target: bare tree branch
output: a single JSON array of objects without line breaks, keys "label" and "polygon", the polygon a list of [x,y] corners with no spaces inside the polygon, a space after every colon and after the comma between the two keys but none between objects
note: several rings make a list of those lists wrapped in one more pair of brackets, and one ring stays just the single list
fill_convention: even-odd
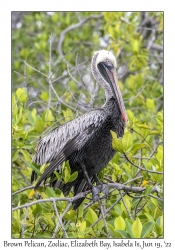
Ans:
[{"label": "bare tree branch", "polygon": [[156,51],[163,52],[163,46],[155,43],[153,43],[151,47],[151,49],[158,50]]},{"label": "bare tree branch", "polygon": [[52,237],[53,238],[57,237],[56,236],[56,234],[58,230],[59,224],[66,238],[68,238],[67,232],[66,231],[62,223],[62,221],[58,213],[57,206],[56,207],[56,202],[53,198],[53,202],[56,215],[57,216],[58,222],[55,229],[53,234]]},{"label": "bare tree branch", "polygon": [[22,230],[21,234],[21,238],[24,238],[24,232],[25,228],[26,220],[28,213],[28,207],[26,207],[26,211],[24,217],[24,219],[22,224],[22,228],[21,232]]},{"label": "bare tree branch", "polygon": [[35,186],[31,185],[29,186],[28,186],[17,191],[13,193],[12,192],[12,196],[13,196],[27,190],[35,188],[33,187]]},{"label": "bare tree branch", "polygon": [[73,25],[69,26],[61,32],[59,41],[58,46],[58,50],[61,57],[62,59],[64,56],[62,49],[62,45],[66,34],[70,31],[77,28],[81,27],[83,24],[92,19],[98,19],[102,17],[104,15],[90,15],[86,18],[81,20],[77,23],[75,24],[71,24]]},{"label": "bare tree branch", "polygon": [[128,214],[130,219],[132,219],[131,213],[130,212],[127,206],[123,197],[123,195],[120,189],[119,192],[122,199],[122,201],[126,210]]},{"label": "bare tree branch", "polygon": [[24,64],[27,65],[27,66],[40,74],[45,77],[48,78],[48,76],[43,73],[39,70],[38,70],[30,65],[25,61],[24,60]]},{"label": "bare tree branch", "polygon": [[[124,155],[127,161],[133,165],[134,166],[141,170],[152,173],[159,174],[163,174],[163,172],[153,171],[155,170],[149,170],[145,168],[141,167],[140,167],[131,161],[125,153],[124,154]],[[143,167],[143,164],[142,165]]]}]

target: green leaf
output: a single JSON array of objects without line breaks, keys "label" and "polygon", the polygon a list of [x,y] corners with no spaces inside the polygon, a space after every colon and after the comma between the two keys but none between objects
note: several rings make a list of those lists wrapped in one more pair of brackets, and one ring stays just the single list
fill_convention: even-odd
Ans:
[{"label": "green leaf", "polygon": [[132,231],[134,238],[140,238],[142,231],[142,224],[139,218],[137,217],[135,221],[133,223],[132,227]]},{"label": "green leaf", "polygon": [[17,150],[13,152],[12,155],[12,162],[18,159],[18,157],[19,151]]},{"label": "green leaf", "polygon": [[153,158],[149,159],[149,161],[150,162],[155,166],[159,164],[159,162],[156,158]]},{"label": "green leaf", "polygon": [[42,206],[40,204],[36,204],[36,206],[33,211],[33,214],[36,220],[37,216],[38,218],[39,216],[42,212]]},{"label": "green leaf", "polygon": [[149,98],[146,99],[146,104],[147,108],[154,112],[155,111],[155,107],[154,100]]},{"label": "green leaf", "polygon": [[156,221],[157,225],[161,228],[162,231],[163,229],[163,216],[159,216],[161,217],[158,217]]},{"label": "green leaf", "polygon": [[149,129],[151,130],[151,127],[146,124],[137,124],[136,126],[140,128]]},{"label": "green leaf", "polygon": [[107,223],[108,228],[109,232],[113,238],[120,238],[121,236],[120,235],[110,223]]},{"label": "green leaf", "polygon": [[112,137],[112,147],[115,148],[113,149],[118,151],[122,153],[124,152],[124,151],[123,147],[122,142],[119,138],[118,140],[116,133],[111,130],[110,133],[111,131]]},{"label": "green leaf", "polygon": [[32,162],[30,166],[32,169],[33,170],[40,176],[41,175],[40,170],[40,166],[33,162]]},{"label": "green leaf", "polygon": [[137,151],[143,148],[147,147],[147,145],[143,143],[135,143],[132,147],[130,151],[132,154],[133,155],[134,155],[138,152]]},{"label": "green leaf", "polygon": [[[129,211],[131,211],[131,207],[130,198],[127,196],[125,196],[124,199],[126,206]],[[127,214],[128,214],[125,207],[123,203],[121,203],[121,207],[122,211],[126,212],[124,213]]]},{"label": "green leaf", "polygon": [[120,216],[116,218],[114,222],[114,225],[115,229],[120,230],[125,230],[126,224],[124,220],[121,216]]},{"label": "green leaf", "polygon": [[55,197],[56,196],[55,192],[52,188],[48,187],[46,189],[46,193],[48,197]]},{"label": "green leaf", "polygon": [[127,164],[123,163],[122,166],[123,170],[127,173],[128,177],[131,173],[131,169]]},{"label": "green leaf", "polygon": [[160,135],[160,132],[156,130],[153,130],[149,132],[149,135]]},{"label": "green leaf", "polygon": [[146,217],[147,217],[149,221],[154,221],[154,219],[150,214],[146,213],[144,213]]},{"label": "green leaf", "polygon": [[91,208],[89,208],[87,214],[86,213],[86,218],[90,223],[91,224],[92,224],[98,220],[98,217],[96,213],[95,214],[95,210],[94,212]]},{"label": "green leaf", "polygon": [[141,238],[148,238],[149,233],[152,231],[155,223],[153,222],[146,222],[143,226],[141,236]]},{"label": "green leaf", "polygon": [[156,159],[159,161],[159,165],[162,166],[163,162],[163,148],[160,144],[157,149]]},{"label": "green leaf", "polygon": [[82,219],[83,218],[84,206],[84,202],[82,202],[80,206],[78,208],[78,214],[77,212],[78,216],[78,219]]},{"label": "green leaf", "polygon": [[62,110],[66,123],[67,122],[71,120],[72,120],[73,116],[72,109],[71,111],[68,107],[66,110]]},{"label": "green leaf", "polygon": [[140,48],[140,41],[136,39],[131,39],[131,47],[133,52],[138,53]]},{"label": "green leaf", "polygon": [[77,218],[76,213],[76,211],[75,210],[71,210],[65,214],[65,217],[69,220],[73,222],[75,222],[76,218]]},{"label": "green leaf", "polygon": [[120,205],[118,203],[116,206],[115,204],[114,210],[115,208],[115,212],[117,213],[117,217],[118,216],[122,214],[122,210]]},{"label": "green leaf", "polygon": [[125,133],[122,139],[122,143],[124,151],[127,152],[131,147],[133,143],[133,137],[131,133],[130,132],[126,132],[128,133]]},{"label": "green leaf", "polygon": [[[49,223],[46,223],[50,226],[55,227],[55,225],[52,219],[50,214],[46,214],[45,212],[44,217],[47,221]],[[54,216],[54,220],[55,222],[55,218]],[[49,236],[49,238],[50,238],[50,237]]]},{"label": "green leaf", "polygon": [[52,16],[51,18],[54,23],[58,22],[59,18],[59,13],[55,12]]},{"label": "green leaf", "polygon": [[35,108],[31,111],[31,115],[33,119],[33,121],[36,121],[36,118],[37,112]]},{"label": "green leaf", "polygon": [[21,148],[21,153],[23,154],[24,158],[27,162],[30,162],[31,161],[31,157],[29,153],[25,150],[22,150]]},{"label": "green leaf", "polygon": [[[154,182],[158,183],[163,180],[163,175],[161,174],[152,174],[151,178]],[[161,168],[157,168],[156,171],[162,172],[163,169]]]},{"label": "green leaf", "polygon": [[12,117],[16,117],[16,116],[18,112],[18,106],[16,102],[17,101],[15,97],[15,94],[12,94],[12,108],[13,114],[12,112]]},{"label": "green leaf", "polygon": [[37,130],[38,134],[41,134],[43,132],[44,128],[44,123],[42,119],[38,119],[35,124],[36,132]]},{"label": "green leaf", "polygon": [[78,171],[77,171],[73,173],[70,177],[67,182],[71,182],[75,180],[76,179],[78,175]]},{"label": "green leaf", "polygon": [[31,144],[25,144],[23,147],[23,149],[29,149],[33,148],[33,145]]},{"label": "green leaf", "polygon": [[50,122],[55,120],[54,116],[53,115],[51,110],[47,109],[45,112],[44,120],[47,122]]},{"label": "green leaf", "polygon": [[115,171],[116,175],[122,174],[122,171],[120,167],[118,166],[120,165],[115,164],[114,162],[113,164],[115,168]]},{"label": "green leaf", "polygon": [[79,228],[79,232],[84,232],[86,228],[86,221],[83,221],[80,226]]},{"label": "green leaf", "polygon": [[156,207],[154,211],[154,219],[156,219],[160,216],[162,216],[162,212],[159,207]]},{"label": "green leaf", "polygon": [[40,97],[43,101],[47,101],[49,99],[49,95],[48,92],[44,91],[43,90],[40,96]]},{"label": "green leaf", "polygon": [[154,228],[154,230],[158,236],[162,234],[162,229],[156,224],[158,223],[155,223]]},{"label": "green leaf", "polygon": [[19,124],[21,121],[21,119],[23,115],[23,107],[20,107],[19,112],[17,117],[16,124]]},{"label": "green leaf", "polygon": [[163,112],[158,112],[156,119],[160,121],[161,122],[160,125],[162,125],[163,121]]},{"label": "green leaf", "polygon": [[121,230],[117,230],[117,231],[122,237],[123,238],[131,238],[131,236],[125,231]]},{"label": "green leaf", "polygon": [[18,88],[16,92],[16,94],[20,102],[26,102],[28,100],[28,96],[26,88]]},{"label": "green leaf", "polygon": [[134,115],[132,111],[131,110],[127,110],[127,114],[128,118],[129,121],[133,122],[134,118]]},{"label": "green leaf", "polygon": [[132,237],[130,238],[133,238],[132,229],[132,227],[133,221],[127,218],[125,220],[126,225],[126,229],[127,233]]},{"label": "green leaf", "polygon": [[145,187],[145,191],[142,193],[146,196],[149,196],[152,190],[152,187],[148,185]]}]

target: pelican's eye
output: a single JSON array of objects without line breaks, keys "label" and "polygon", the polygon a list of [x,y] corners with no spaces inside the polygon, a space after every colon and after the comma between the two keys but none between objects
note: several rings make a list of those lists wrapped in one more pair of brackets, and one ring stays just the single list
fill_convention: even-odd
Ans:
[{"label": "pelican's eye", "polygon": [[110,70],[114,68],[114,66],[112,62],[108,59],[106,59],[106,61],[104,63],[105,66]]}]

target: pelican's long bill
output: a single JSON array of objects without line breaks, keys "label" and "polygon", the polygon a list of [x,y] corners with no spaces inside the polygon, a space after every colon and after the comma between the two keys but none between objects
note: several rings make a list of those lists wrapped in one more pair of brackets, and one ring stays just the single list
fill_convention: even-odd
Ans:
[{"label": "pelican's long bill", "polygon": [[117,99],[120,111],[121,111],[122,117],[125,123],[126,123],[128,119],[127,116],[123,100],[119,86],[117,76],[115,67],[112,64],[108,63],[102,62],[98,64],[98,68],[100,72],[106,81],[110,86],[112,90],[114,97]]}]

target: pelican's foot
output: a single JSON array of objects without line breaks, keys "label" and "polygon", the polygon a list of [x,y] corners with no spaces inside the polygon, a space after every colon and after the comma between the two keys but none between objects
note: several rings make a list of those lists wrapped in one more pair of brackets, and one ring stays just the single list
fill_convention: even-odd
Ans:
[{"label": "pelican's foot", "polygon": [[97,202],[95,201],[99,200],[99,195],[100,191],[98,186],[92,186],[92,194],[93,202]]},{"label": "pelican's foot", "polygon": [[109,188],[107,184],[106,183],[102,183],[101,185],[100,192],[101,192],[107,196],[108,196],[109,192]]}]

